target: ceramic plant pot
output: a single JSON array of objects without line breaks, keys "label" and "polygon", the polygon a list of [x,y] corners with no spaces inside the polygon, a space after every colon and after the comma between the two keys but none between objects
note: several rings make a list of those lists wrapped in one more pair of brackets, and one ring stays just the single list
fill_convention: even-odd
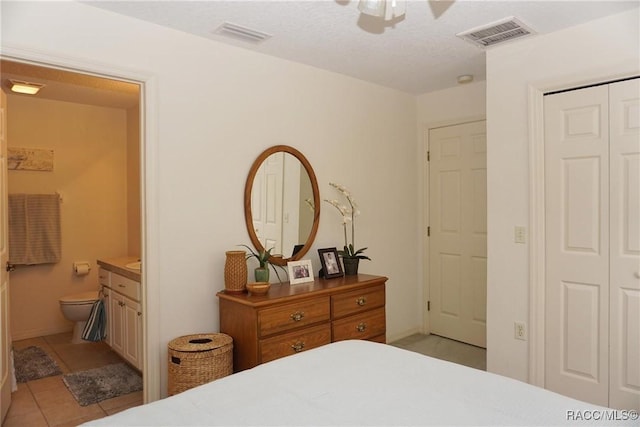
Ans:
[{"label": "ceramic plant pot", "polygon": [[255,280],[257,282],[269,282],[270,272],[268,266],[264,266],[266,267],[260,267],[256,268],[254,272]]},{"label": "ceramic plant pot", "polygon": [[358,258],[343,258],[343,263],[345,275],[357,275],[358,273],[359,261],[361,260]]}]

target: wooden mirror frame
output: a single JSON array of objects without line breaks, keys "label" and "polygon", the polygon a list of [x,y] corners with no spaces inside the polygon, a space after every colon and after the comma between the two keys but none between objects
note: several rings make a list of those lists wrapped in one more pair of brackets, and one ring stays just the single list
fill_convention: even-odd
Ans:
[{"label": "wooden mirror frame", "polygon": [[263,162],[272,154],[282,152],[290,154],[300,161],[304,167],[309,177],[313,193],[314,212],[313,223],[310,233],[303,247],[294,255],[289,258],[271,256],[268,262],[278,265],[284,266],[289,261],[293,261],[301,259],[309,250],[314,241],[319,225],[321,199],[320,198],[318,183],[312,166],[303,154],[294,148],[286,145],[277,145],[267,149],[260,154],[253,163],[249,172],[245,186],[244,197],[244,205],[245,221],[248,233],[251,241],[256,250],[260,251],[265,249],[259,240],[255,232],[253,224],[253,217],[251,209],[251,194],[256,174]]}]

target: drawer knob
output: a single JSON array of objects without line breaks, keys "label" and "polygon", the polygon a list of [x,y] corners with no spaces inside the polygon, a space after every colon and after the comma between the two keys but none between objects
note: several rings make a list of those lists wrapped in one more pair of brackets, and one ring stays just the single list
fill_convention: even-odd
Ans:
[{"label": "drawer knob", "polygon": [[362,296],[356,299],[357,306],[364,306],[366,303],[366,297]]},{"label": "drawer knob", "polygon": [[123,284],[119,284],[116,286],[123,288],[125,288],[127,286]]},{"label": "drawer knob", "polygon": [[292,314],[291,313],[290,317],[293,321],[297,322],[302,320],[304,317],[305,313],[303,312],[297,312]]},{"label": "drawer knob", "polygon": [[301,352],[304,348],[305,345],[304,342],[297,342],[292,345],[291,346],[291,347],[296,353]]},{"label": "drawer knob", "polygon": [[366,323],[362,322],[356,326],[357,331],[359,332],[363,332],[365,331],[367,327]]}]

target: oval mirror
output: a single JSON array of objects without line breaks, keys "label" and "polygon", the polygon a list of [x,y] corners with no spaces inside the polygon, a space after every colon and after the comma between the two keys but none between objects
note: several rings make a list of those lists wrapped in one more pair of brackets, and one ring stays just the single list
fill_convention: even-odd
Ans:
[{"label": "oval mirror", "polygon": [[252,165],[245,186],[244,202],[245,220],[251,242],[258,251],[271,249],[270,263],[285,266],[288,261],[298,260],[307,253],[313,242],[319,225],[320,203],[318,184],[312,167],[302,153],[290,146],[280,145],[269,148],[259,155]]}]

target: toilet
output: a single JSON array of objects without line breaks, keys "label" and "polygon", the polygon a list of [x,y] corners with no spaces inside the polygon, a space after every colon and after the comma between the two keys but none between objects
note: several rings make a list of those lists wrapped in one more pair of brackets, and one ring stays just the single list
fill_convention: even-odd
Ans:
[{"label": "toilet", "polygon": [[61,310],[65,318],[71,321],[75,322],[72,340],[71,342],[75,344],[84,342],[81,336],[90,314],[92,306],[99,298],[99,291],[90,291],[66,296],[59,299]]}]

